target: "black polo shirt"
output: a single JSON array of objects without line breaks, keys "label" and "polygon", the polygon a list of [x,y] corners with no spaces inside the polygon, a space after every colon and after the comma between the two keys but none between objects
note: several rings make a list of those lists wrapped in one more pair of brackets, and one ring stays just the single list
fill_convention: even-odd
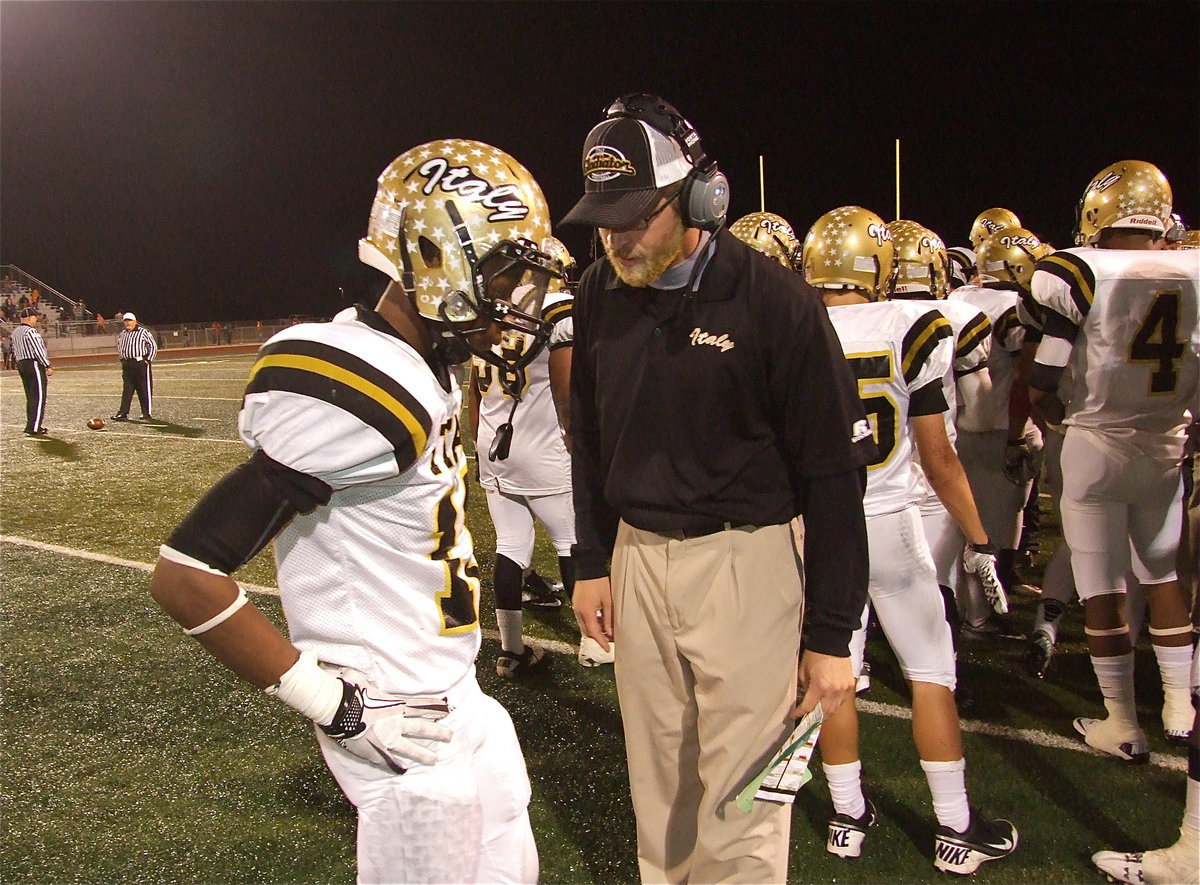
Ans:
[{"label": "black polo shirt", "polygon": [[[573,479],[577,519],[576,570],[580,578],[606,575],[619,517],[639,529],[662,532],[703,530],[715,523],[778,525],[809,509],[815,479],[856,473],[875,453],[854,380],[819,294],[798,277],[722,230],[696,292],[627,287],[617,279],[606,258],[596,262],[583,274],[576,297],[572,384]],[[856,499],[845,502],[849,524],[862,520],[861,488]],[[861,587],[849,591],[861,614],[866,572]],[[837,551],[866,557],[864,529],[861,549]]]}]

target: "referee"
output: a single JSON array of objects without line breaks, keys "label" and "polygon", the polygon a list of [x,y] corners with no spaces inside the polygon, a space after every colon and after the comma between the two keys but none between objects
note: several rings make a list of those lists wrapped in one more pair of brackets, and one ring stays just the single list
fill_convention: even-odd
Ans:
[{"label": "referee", "polygon": [[128,312],[123,314],[123,328],[118,337],[117,348],[122,367],[123,389],[120,411],[112,416],[112,420],[127,421],[133,395],[136,390],[143,421],[155,421],[152,411],[152,362],[157,352],[157,345],[149,329],[139,326],[135,314]]},{"label": "referee", "polygon": [[29,307],[20,312],[20,323],[12,332],[12,343],[13,353],[24,388],[27,402],[27,415],[24,433],[31,436],[43,436],[49,433],[43,425],[47,398],[47,379],[54,371],[50,364],[43,338],[35,327],[39,319],[39,310]]}]

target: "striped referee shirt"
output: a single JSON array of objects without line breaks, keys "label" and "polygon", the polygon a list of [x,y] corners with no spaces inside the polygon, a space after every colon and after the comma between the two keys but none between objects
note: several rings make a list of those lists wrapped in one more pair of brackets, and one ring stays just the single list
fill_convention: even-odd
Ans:
[{"label": "striped referee shirt", "polygon": [[120,332],[118,339],[118,357],[123,360],[128,359],[152,361],[156,355],[157,348],[154,337],[148,329],[139,325],[133,329],[125,329]]},{"label": "striped referee shirt", "polygon": [[51,366],[42,336],[35,328],[24,323],[19,323],[12,333],[12,339],[13,355],[16,360],[35,360],[46,368]]}]

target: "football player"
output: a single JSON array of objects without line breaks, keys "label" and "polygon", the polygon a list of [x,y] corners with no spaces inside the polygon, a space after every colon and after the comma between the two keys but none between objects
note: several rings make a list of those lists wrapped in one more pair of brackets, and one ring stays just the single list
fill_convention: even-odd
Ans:
[{"label": "football player", "polygon": [[947,250],[950,267],[950,290],[972,283],[976,273],[975,265],[976,261],[976,254],[974,250],[965,246],[955,246]]},{"label": "football player", "polygon": [[[887,298],[922,305],[927,310],[936,310],[948,320],[953,334],[953,361],[943,379],[943,390],[948,406],[944,415],[948,439],[953,446],[957,438],[956,417],[958,409],[990,391],[991,383],[987,368],[992,338],[990,321],[985,313],[964,301],[946,300],[950,286],[951,262],[947,250],[938,234],[913,221],[897,220],[888,224],[896,254],[896,274]],[[936,494],[929,488],[920,506],[923,527],[931,550],[956,642],[959,620],[955,589],[959,584],[961,556],[966,543],[964,536]],[[997,612],[1006,612],[1009,606],[1002,587],[990,602]],[[977,591],[986,596],[983,587]]]},{"label": "football player", "polygon": [[[1089,183],[1079,204],[1076,242],[1087,244],[1044,257],[1033,276],[1033,297],[1045,310],[1045,331],[1030,380],[1034,403],[1049,422],[1066,424],[1062,453],[1062,524],[1084,613],[1089,651],[1108,715],[1105,719],[1077,718],[1074,725],[1089,746],[1131,762],[1145,762],[1150,754],[1134,703],[1134,658],[1125,611],[1125,576],[1130,567],[1143,588],[1150,612],[1150,634],[1164,688],[1163,725],[1169,740],[1186,743],[1193,721],[1187,681],[1193,655],[1188,601],[1177,576],[1176,555],[1182,528],[1182,461],[1189,409],[1197,409],[1200,372],[1200,326],[1197,322],[1200,269],[1193,255],[1160,249],[1171,212],[1171,187],[1160,170],[1147,162],[1128,160],[1107,166]],[[1064,372],[1069,375],[1065,397],[1058,394]]]},{"label": "football player", "polygon": [[1001,230],[1021,227],[1021,222],[1015,213],[1005,208],[997,207],[982,211],[976,218],[972,224],[969,235],[972,249],[977,254],[983,243]]},{"label": "football player", "polygon": [[[545,652],[522,642],[522,571],[531,564],[535,537],[535,519],[541,523],[557,552],[565,593],[570,597],[575,583],[570,555],[575,539],[569,448],[569,398],[573,329],[571,294],[564,281],[556,279],[546,296],[542,315],[551,328],[549,346],[519,371],[506,373],[495,364],[476,357],[471,385],[470,420],[477,453],[480,483],[484,489],[497,538],[494,577],[496,612],[502,649],[496,663],[497,673],[505,679],[537,665]],[[525,331],[509,330],[493,350],[519,358],[539,343]],[[587,668],[612,662],[614,656],[582,631],[578,661]],[[574,262],[562,242],[550,237],[541,245],[566,271]]]},{"label": "football player", "polygon": [[[259,351],[241,407],[238,433],[254,454],[210,489],[161,548],[150,591],[169,614],[227,667],[312,720],[326,764],[358,813],[358,880],[364,882],[536,882],[537,858],[527,811],[531,788],[509,714],[477,684],[479,575],[465,518],[467,464],[458,429],[462,395],[451,368],[475,355],[509,373],[521,370],[526,359],[492,350],[503,332],[515,330],[545,339],[539,302],[558,266],[537,245],[549,232],[548,210],[536,180],[516,160],[487,143],[441,139],[400,154],[382,173],[359,257],[390,279],[375,308],[357,304],[324,324],[298,324],[272,337]],[[289,640],[253,604],[230,576],[272,540]]]},{"label": "football player", "polygon": [[[948,300],[964,302],[986,313],[992,325],[993,341],[987,365],[992,387],[963,402],[958,417],[958,452],[969,477],[985,528],[999,549],[999,570],[1008,590],[1018,583],[1014,562],[1021,532],[1023,510],[1039,467],[1041,437],[1030,418],[1030,406],[1018,373],[1026,330],[1017,314],[1022,292],[1027,290],[1036,258],[1044,251],[1040,240],[1028,230],[1014,227],[982,242],[977,255],[979,283],[952,290]],[[968,585],[963,613],[964,629],[978,635],[997,631],[990,603]]]},{"label": "football player", "polygon": [[[953,693],[956,683],[953,642],[919,510],[926,489],[914,466],[914,450],[919,453],[925,476],[970,543],[962,558],[965,570],[996,587],[994,550],[977,513],[965,474],[946,433],[944,380],[954,361],[951,324],[935,308],[901,301],[877,303],[890,286],[896,253],[887,227],[878,215],[851,205],[824,214],[803,240],[803,266],[807,282],[821,289],[832,322],[859,385],[860,395],[871,423],[879,455],[869,468],[864,504],[869,544],[869,601],[911,687],[913,702],[913,735],[937,817],[933,863],[938,869],[961,874],[974,873],[982,863],[1007,856],[1017,847],[1017,829],[1007,820],[989,820],[968,804],[959,720]],[[850,701],[825,720],[819,742],[835,813],[829,824],[827,850],[840,857],[858,857],[877,812],[862,791],[856,706]],[[868,611],[864,608],[861,624],[849,646],[856,675],[861,668]]]},{"label": "football player", "polygon": [[748,245],[790,270],[800,270],[800,244],[790,223],[776,214],[767,212],[755,212],[740,218],[730,226],[730,232]]}]

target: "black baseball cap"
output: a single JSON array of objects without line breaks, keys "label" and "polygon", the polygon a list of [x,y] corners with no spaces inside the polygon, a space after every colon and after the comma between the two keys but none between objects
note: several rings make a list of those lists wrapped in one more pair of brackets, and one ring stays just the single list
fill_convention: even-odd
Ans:
[{"label": "black baseball cap", "polygon": [[630,117],[614,117],[601,122],[590,131],[584,145],[582,163],[586,193],[562,220],[562,224],[581,224],[618,229],[631,226],[652,212],[665,190],[687,177],[694,167],[676,141],[643,121]]}]

